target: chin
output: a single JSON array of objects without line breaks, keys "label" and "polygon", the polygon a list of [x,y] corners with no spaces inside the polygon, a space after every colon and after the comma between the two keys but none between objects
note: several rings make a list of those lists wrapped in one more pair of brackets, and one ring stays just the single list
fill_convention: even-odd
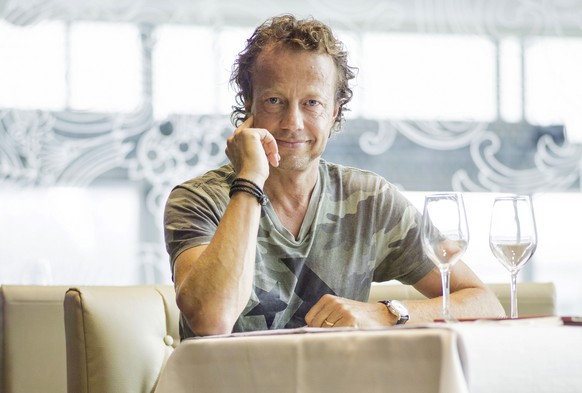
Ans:
[{"label": "chin", "polygon": [[309,158],[305,157],[290,156],[286,157],[282,157],[278,168],[285,170],[296,171],[302,171],[308,169],[319,162],[319,158],[315,159],[316,160]]}]

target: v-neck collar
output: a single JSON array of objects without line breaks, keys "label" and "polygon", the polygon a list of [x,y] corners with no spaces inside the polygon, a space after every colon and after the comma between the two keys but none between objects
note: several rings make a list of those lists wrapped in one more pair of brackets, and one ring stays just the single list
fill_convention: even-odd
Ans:
[{"label": "v-neck collar", "polygon": [[319,169],[315,186],[310,198],[308,207],[297,238],[297,240],[290,231],[284,227],[270,202],[264,207],[265,212],[269,217],[275,228],[285,239],[294,244],[302,244],[307,238],[320,206],[323,186],[321,171]]}]

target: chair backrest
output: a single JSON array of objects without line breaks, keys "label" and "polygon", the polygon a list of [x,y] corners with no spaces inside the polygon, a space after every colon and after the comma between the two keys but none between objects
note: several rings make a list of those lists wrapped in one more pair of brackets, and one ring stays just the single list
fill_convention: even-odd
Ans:
[{"label": "chair backrest", "polygon": [[[556,289],[554,283],[538,283],[525,282],[517,284],[518,302],[519,315],[524,317],[529,316],[543,316],[556,315]],[[369,301],[374,302],[379,300],[396,299],[402,300],[411,299],[424,299],[425,297],[411,286],[398,284],[386,283],[372,284]],[[510,284],[493,283],[488,285],[499,299],[505,310],[507,315],[510,315]]]},{"label": "chair backrest", "polygon": [[66,343],[68,393],[98,392],[103,393],[151,393],[155,388],[160,372],[168,357],[179,342],[178,325],[179,313],[176,305],[174,288],[169,285],[153,286],[105,287],[82,287],[72,288],[66,293],[64,303]]},{"label": "chair backrest", "polygon": [[51,393],[63,393],[67,392],[66,377],[66,362],[65,339],[63,317],[63,303],[64,295],[68,287],[59,286],[11,285],[0,286],[0,393],[32,393],[36,392]]}]

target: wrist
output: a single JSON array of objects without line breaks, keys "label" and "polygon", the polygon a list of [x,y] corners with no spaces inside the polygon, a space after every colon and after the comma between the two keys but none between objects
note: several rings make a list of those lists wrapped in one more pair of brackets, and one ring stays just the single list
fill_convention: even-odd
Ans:
[{"label": "wrist", "polygon": [[242,171],[237,173],[236,174],[236,178],[239,179],[245,179],[250,181],[254,183],[259,187],[262,189],[267,178],[263,176],[254,172]]},{"label": "wrist", "polygon": [[409,319],[409,312],[404,304],[397,300],[382,300],[378,302],[383,304],[387,310],[388,313],[391,318],[392,324],[397,325],[405,324]]},{"label": "wrist", "polygon": [[232,198],[235,194],[239,193],[243,193],[255,197],[257,201],[261,206],[265,206],[269,201],[266,195],[263,190],[258,184],[251,180],[241,177],[237,177],[232,183],[230,187],[229,196]]}]

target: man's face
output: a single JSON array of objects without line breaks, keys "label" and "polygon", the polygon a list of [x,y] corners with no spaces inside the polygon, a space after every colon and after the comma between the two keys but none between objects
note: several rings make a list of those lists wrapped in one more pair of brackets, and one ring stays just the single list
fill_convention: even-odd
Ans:
[{"label": "man's face", "polygon": [[254,117],[254,127],[267,129],[276,139],[281,159],[279,168],[285,170],[303,170],[317,164],[324,151],[339,108],[335,99],[335,93],[337,77],[333,61],[329,55],[283,48],[268,49],[259,56],[253,74],[253,94],[251,112]]}]

